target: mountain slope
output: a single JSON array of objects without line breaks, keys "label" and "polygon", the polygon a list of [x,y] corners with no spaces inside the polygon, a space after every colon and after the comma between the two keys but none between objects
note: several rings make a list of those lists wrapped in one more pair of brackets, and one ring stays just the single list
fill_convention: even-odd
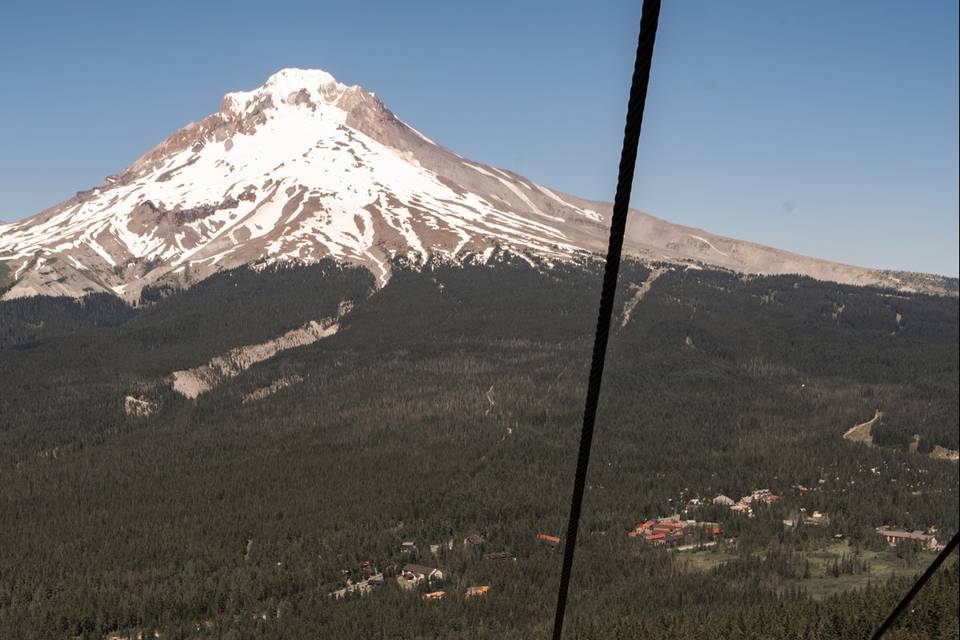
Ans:
[{"label": "mountain slope", "polygon": [[[89,296],[80,304],[40,296],[0,303],[0,335],[17,309],[42,334],[0,352],[0,587],[2,636],[26,640],[137,635],[136,627],[156,628],[162,637],[298,639],[401,636],[420,639],[517,640],[540,637],[554,605],[560,558],[536,542],[536,532],[562,532],[591,349],[602,264],[533,269],[516,256],[482,266],[427,263],[421,269],[395,268],[387,285],[367,296],[374,282],[367,271],[321,263],[304,267],[229,270],[133,311],[107,295]],[[582,576],[602,588],[581,588],[576,613],[595,638],[635,637],[645,623],[653,638],[669,627],[696,638],[707,618],[717,638],[738,637],[748,607],[757,640],[787,638],[845,609],[807,594],[875,584],[878,571],[920,572],[933,555],[921,554],[910,565],[884,550],[873,528],[887,520],[911,529],[935,523],[947,537],[960,525],[958,467],[925,456],[925,443],[957,448],[958,306],[942,296],[900,296],[786,276],[745,279],[720,271],[667,269],[621,322],[631,291],[651,277],[644,265],[628,259],[622,264],[591,481],[583,515]],[[749,519],[711,505],[687,517],[718,522],[737,543],[695,555],[646,547],[626,534],[636,521],[682,509],[693,498],[748,494],[763,486],[783,500]],[[255,364],[193,400],[169,388],[169,373],[202,366],[239,346],[256,345],[338,311],[344,298],[356,303],[335,334]],[[445,602],[426,602],[393,582],[364,598],[331,599],[369,558],[381,569],[410,562],[430,563],[447,573]],[[874,570],[834,578],[819,557],[838,532],[866,551]],[[879,409],[905,441],[897,450],[851,444],[841,434]],[[32,308],[56,304],[117,320],[71,328]],[[801,508],[820,509],[835,517],[829,527],[784,528],[780,521]],[[854,607],[858,620],[882,618],[884,600],[867,591],[870,608]],[[489,595],[463,603],[463,590],[470,585],[490,585]],[[412,539],[423,553],[414,561],[399,548]],[[955,624],[957,607],[942,605],[939,617]],[[489,561],[483,555],[504,550],[517,561]],[[474,533],[485,537],[481,549],[460,543]],[[913,454],[906,443],[920,429],[921,450]],[[847,625],[831,636],[814,631],[807,637],[844,639]],[[642,620],[630,620],[637,602],[646,602]],[[770,634],[770,620],[782,622],[784,634]],[[139,416],[127,404],[153,408]]]},{"label": "mountain slope", "polygon": [[[76,296],[105,291],[136,300],[145,285],[161,282],[187,286],[225,268],[290,261],[311,263],[327,256],[368,267],[382,285],[389,279],[391,259],[404,255],[417,262],[431,256],[458,261],[485,260],[497,246],[551,260],[567,260],[606,249],[608,205],[562,194],[510,172],[470,161],[437,144],[394,116],[374,95],[357,86],[345,86],[324,71],[285,69],[271,76],[261,88],[226,95],[218,112],[173,134],[122,173],[31,218],[0,227],[0,264],[7,267],[9,285],[5,299],[40,294]],[[699,264],[749,273],[803,273],[819,279],[941,293],[956,292],[956,281],[934,276],[879,271],[817,260],[676,225],[635,211],[627,229],[626,252],[649,260]]]}]

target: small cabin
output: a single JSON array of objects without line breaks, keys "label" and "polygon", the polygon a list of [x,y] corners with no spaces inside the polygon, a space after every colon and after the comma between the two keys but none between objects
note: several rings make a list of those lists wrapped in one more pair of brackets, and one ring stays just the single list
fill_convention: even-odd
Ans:
[{"label": "small cabin", "polygon": [[536,536],[537,541],[547,546],[552,549],[555,549],[559,547],[561,541],[560,537],[540,532]]}]

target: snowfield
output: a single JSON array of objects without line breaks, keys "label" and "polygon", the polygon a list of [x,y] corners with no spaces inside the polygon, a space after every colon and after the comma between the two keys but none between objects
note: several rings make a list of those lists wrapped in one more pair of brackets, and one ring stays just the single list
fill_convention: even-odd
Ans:
[{"label": "snowfield", "polygon": [[[245,265],[284,262],[311,263],[326,257],[367,267],[383,285],[389,280],[391,259],[398,255],[462,260],[498,248],[555,261],[606,251],[608,205],[565,195],[504,170],[465,160],[401,121],[374,96],[358,86],[346,86],[322,70],[283,69],[252,91],[227,93],[218,112],[173,134],[119,175],[29,219],[0,226],[0,259],[16,281],[3,295],[4,299],[41,294],[75,296],[107,291],[135,301],[144,286],[154,283],[189,285],[223,269]],[[636,212],[628,228],[625,250],[631,255],[683,264],[710,265],[752,273],[799,273],[856,284],[878,284],[918,290],[943,288],[936,277],[882,272],[815,260],[682,227]]]}]

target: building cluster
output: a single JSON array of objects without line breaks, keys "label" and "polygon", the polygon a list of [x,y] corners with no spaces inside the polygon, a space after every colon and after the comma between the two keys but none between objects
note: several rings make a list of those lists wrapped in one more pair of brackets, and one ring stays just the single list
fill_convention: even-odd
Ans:
[{"label": "building cluster", "polygon": [[[444,573],[439,569],[416,564],[406,564],[397,579],[401,587],[406,590],[412,590],[421,584],[433,585],[444,579]],[[487,595],[491,589],[488,585],[466,587],[464,598],[469,598]],[[423,593],[423,600],[432,601],[444,599],[448,593],[444,590],[436,590]]]},{"label": "building cluster", "polygon": [[[676,513],[668,517],[652,518],[636,523],[627,536],[655,546],[681,551],[716,545],[722,534],[721,524],[688,519]],[[408,591],[419,590],[423,592],[422,599],[429,601],[445,599],[447,592],[436,588],[447,577],[442,569],[410,561],[399,570],[387,568],[387,575],[394,576],[400,588]],[[709,503],[752,516],[754,509],[761,505],[772,505],[780,502],[780,497],[767,489],[758,489],[736,501],[722,494],[707,500],[698,499],[692,504],[695,508]],[[357,580],[351,571],[343,571],[347,576],[344,587],[329,594],[335,598],[344,598],[350,594],[364,595],[383,587],[385,583],[384,572],[379,571],[368,559],[361,564],[362,579]],[[924,531],[919,530],[909,531],[886,525],[875,529],[892,548],[908,540],[928,550],[938,550],[943,548],[936,538],[936,529],[931,527]],[[790,518],[783,520],[784,526],[795,527],[799,525],[828,526],[832,521],[827,513],[815,510],[810,513],[802,508]],[[560,548],[562,540],[559,536],[541,532],[535,535],[537,542],[551,549]],[[516,556],[507,551],[490,551],[481,556],[486,561],[516,561]],[[486,541],[480,534],[472,534],[463,539],[464,549],[482,549]],[[463,594],[465,598],[485,596],[490,592],[490,585],[468,586]],[[410,560],[416,560],[419,552],[415,541],[403,541],[399,549],[401,555],[412,556]],[[443,547],[453,550],[453,539],[442,545],[430,545],[430,550],[435,557]]]},{"label": "building cluster", "polygon": [[797,517],[783,520],[783,524],[788,527],[795,527],[799,525],[818,526],[829,526],[831,519],[827,513],[815,510],[809,514],[806,509],[801,508]]},{"label": "building cluster", "polygon": [[429,583],[436,581],[440,581],[444,579],[444,573],[440,569],[418,564],[411,563],[405,565],[397,577],[397,582],[403,589],[412,590],[424,582]]},{"label": "building cluster", "polygon": [[710,522],[699,522],[695,520],[681,520],[679,516],[675,515],[667,518],[649,519],[643,522],[638,522],[628,534],[629,538],[637,538],[657,546],[667,546],[674,547],[684,545],[710,542],[721,535],[721,528],[718,523]]},{"label": "building cluster", "polygon": [[[444,570],[418,562],[427,562],[414,540],[400,542],[399,549],[400,555],[408,557],[410,561],[397,571],[396,566],[385,568],[386,575],[395,577],[397,583],[402,589],[410,591],[419,589],[423,586],[432,587],[446,578]],[[384,572],[379,571],[371,560],[364,560],[361,564],[360,573],[363,578],[358,580],[354,570],[343,570],[344,586],[328,595],[337,599],[345,598],[349,594],[365,595],[385,585]],[[492,551],[482,555],[484,561],[516,561],[516,556],[508,551]],[[463,549],[480,549],[487,542],[481,534],[472,534],[463,539]],[[468,598],[487,595],[491,589],[489,585],[467,587],[464,596]],[[439,556],[443,549],[453,550],[455,541],[451,539],[440,544],[430,544],[429,548],[431,556]],[[426,601],[443,599],[447,592],[440,590],[425,592],[423,597]],[[542,533],[544,544],[558,544],[560,539]]]},{"label": "building cluster", "polygon": [[364,561],[363,566],[363,570],[368,577],[357,581],[348,577],[344,587],[329,594],[336,599],[340,599],[345,597],[349,594],[365,595],[384,586],[385,582],[383,574],[376,569],[370,561]]},{"label": "building cluster", "polygon": [[768,489],[757,489],[750,494],[742,497],[739,501],[735,501],[731,498],[725,495],[721,494],[717,496],[712,500],[713,504],[729,508],[731,512],[746,515],[752,518],[754,509],[757,505],[771,505],[780,502],[780,496],[773,493]]},{"label": "building cluster", "polygon": [[919,530],[909,531],[885,525],[876,529],[878,534],[883,537],[889,546],[894,547],[905,542],[913,542],[928,550],[937,551],[943,549],[944,545],[939,542],[936,537],[937,528],[931,527],[926,530]]}]

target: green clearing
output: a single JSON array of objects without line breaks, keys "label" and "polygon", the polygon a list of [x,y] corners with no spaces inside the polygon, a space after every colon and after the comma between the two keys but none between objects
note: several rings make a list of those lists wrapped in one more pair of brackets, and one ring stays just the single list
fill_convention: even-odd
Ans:
[{"label": "green clearing", "polygon": [[[865,586],[869,583],[884,582],[895,576],[910,576],[920,573],[934,559],[935,554],[931,552],[920,552],[911,559],[898,557],[894,550],[854,549],[846,541],[833,543],[821,549],[808,552],[803,555],[811,562],[811,578],[794,582],[815,598],[820,599],[840,592]],[[868,563],[870,569],[864,573],[846,574],[835,577],[828,573],[831,563],[844,557],[855,557]]]},{"label": "green clearing", "polygon": [[683,564],[688,568],[695,571],[709,571],[728,562],[736,561],[739,556],[727,547],[714,547],[698,551],[692,551],[678,552],[677,557],[678,561]]},{"label": "green clearing", "polygon": [[[912,576],[921,572],[934,559],[935,554],[927,551],[919,552],[911,558],[899,558],[894,550],[857,549],[845,541],[838,541],[802,553],[802,558],[810,563],[810,578],[790,580],[783,583],[783,587],[800,587],[816,600],[849,590],[862,588],[870,583],[887,582],[891,577]],[[736,562],[748,557],[765,557],[764,554],[739,555],[730,547],[718,547],[701,551],[682,552],[677,554],[678,561],[691,571],[709,572],[727,563]],[[847,557],[868,563],[867,571],[851,574],[845,573],[835,577],[830,574],[831,565]]]}]

